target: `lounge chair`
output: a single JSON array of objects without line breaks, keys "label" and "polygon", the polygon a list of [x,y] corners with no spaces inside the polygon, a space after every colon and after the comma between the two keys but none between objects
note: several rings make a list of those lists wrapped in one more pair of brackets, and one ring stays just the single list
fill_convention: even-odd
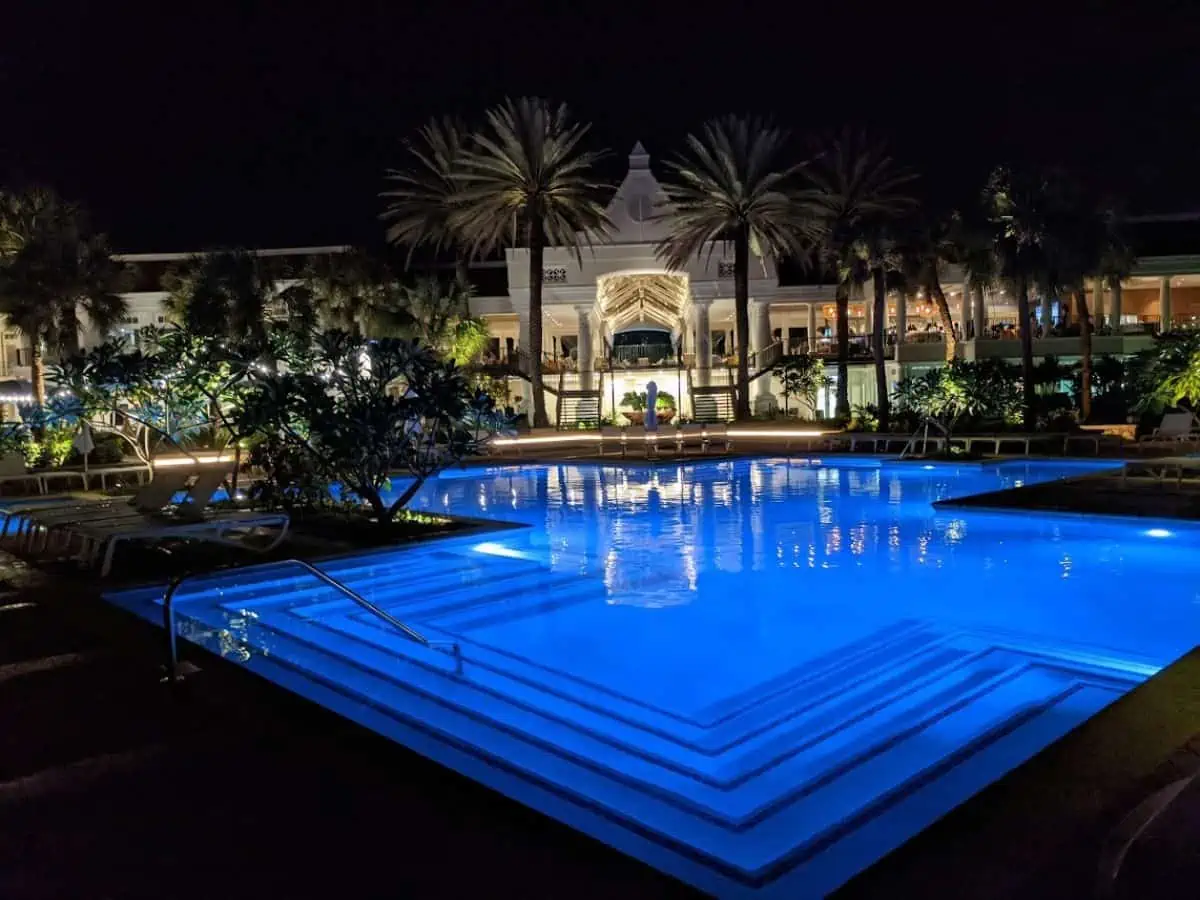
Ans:
[{"label": "lounge chair", "polygon": [[1163,485],[1173,478],[1177,489],[1182,488],[1185,481],[1192,485],[1200,475],[1200,458],[1192,457],[1161,457],[1141,460],[1127,460],[1122,467],[1120,475],[1120,484],[1122,488],[1126,487],[1127,481],[1132,478],[1149,478],[1159,485]]},{"label": "lounge chair", "polygon": [[619,450],[621,456],[625,456],[625,434],[624,430],[615,426],[600,426],[600,455],[605,456],[606,452],[610,445],[615,445],[616,450]]},{"label": "lounge chair", "polygon": [[643,448],[647,459],[658,456],[659,439],[663,436],[661,432],[648,430],[643,427],[638,429],[628,429],[625,434],[625,442],[623,446],[623,457],[627,448]]},{"label": "lounge chair", "polygon": [[678,455],[686,455],[686,449],[689,444],[693,445],[702,451],[707,444],[707,440],[705,436],[705,425],[698,424],[686,424],[678,427],[675,437],[676,451]]},{"label": "lounge chair", "polygon": [[[140,521],[72,526],[72,533],[80,539],[83,558],[89,566],[100,560],[100,576],[105,577],[110,573],[116,549],[122,541],[198,540],[267,553],[285,540],[290,524],[288,514],[230,510],[223,510],[208,514],[196,520],[176,518],[172,516],[143,517]],[[230,533],[262,531],[274,528],[279,530],[263,547],[230,538]]]},{"label": "lounge chair", "polygon": [[[116,527],[126,523],[139,523],[148,517],[168,515],[174,520],[193,522],[201,520],[214,495],[223,485],[229,474],[228,465],[218,465],[195,470],[185,470],[180,476],[173,473],[156,480],[137,494],[133,503],[120,505],[117,510],[99,510],[63,511],[46,518],[33,513],[33,523],[44,526],[46,536],[42,544],[49,544],[52,535],[67,536],[77,534],[83,526]],[[147,490],[160,481],[162,485],[158,491]]]},{"label": "lounge chair", "polygon": [[728,453],[732,448],[732,441],[728,434],[728,428],[726,424],[717,424],[705,426],[705,439],[702,446],[703,452],[707,453],[710,447],[715,444],[719,444],[723,445],[723,452]]},{"label": "lounge chair", "polygon": [[61,501],[10,507],[2,511],[4,519],[0,532],[0,538],[8,536],[13,522],[25,523],[25,529],[17,528],[23,545],[30,546],[36,536],[55,526],[70,522],[121,518],[159,511],[171,504],[178,494],[188,491],[189,485],[196,476],[195,470],[181,469],[160,472],[154,480],[143,486],[130,498],[87,500],[82,501],[78,498],[65,498]]},{"label": "lounge chair", "polygon": [[1195,429],[1195,416],[1190,412],[1165,413],[1158,426],[1149,434],[1139,439],[1139,443],[1176,443],[1188,441],[1200,440],[1200,434]]}]

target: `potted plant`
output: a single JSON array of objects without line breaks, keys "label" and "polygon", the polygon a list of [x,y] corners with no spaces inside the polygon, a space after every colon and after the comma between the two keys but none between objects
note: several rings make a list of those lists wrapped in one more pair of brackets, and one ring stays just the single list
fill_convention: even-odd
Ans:
[{"label": "potted plant", "polygon": [[628,408],[621,411],[633,426],[643,426],[644,422],[647,394],[643,392],[627,391],[621,399],[621,405]]},{"label": "potted plant", "polygon": [[[648,398],[646,392],[639,392],[629,391],[624,394],[621,401],[621,405],[629,409],[623,410],[623,414],[633,426],[644,426],[645,420],[645,412]],[[665,425],[671,422],[676,412],[675,398],[670,393],[660,392],[657,396],[655,407],[658,422]]]}]

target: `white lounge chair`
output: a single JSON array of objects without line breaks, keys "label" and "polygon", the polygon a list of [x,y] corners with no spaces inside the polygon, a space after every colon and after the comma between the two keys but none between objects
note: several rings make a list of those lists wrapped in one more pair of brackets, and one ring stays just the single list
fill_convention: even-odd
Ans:
[{"label": "white lounge chair", "polygon": [[1139,439],[1139,443],[1151,442],[1160,443],[1175,443],[1196,440],[1200,440],[1200,435],[1195,428],[1195,417],[1191,412],[1184,411],[1164,414],[1158,427],[1153,430],[1150,435],[1146,435]]},{"label": "white lounge chair", "polygon": [[[280,544],[286,537],[290,524],[289,515],[282,513],[264,513],[249,511],[224,510],[209,514],[197,520],[175,519],[169,516],[145,517],[139,521],[75,526],[71,530],[81,540],[83,557],[87,564],[93,565],[100,559],[100,576],[105,577],[110,573],[116,549],[122,541],[198,540],[267,553]],[[232,539],[230,534],[262,531],[275,528],[279,530],[264,546],[255,546],[244,541]]]},{"label": "white lounge chair", "polygon": [[675,434],[676,451],[678,455],[686,455],[686,449],[689,444],[694,446],[702,452],[706,445],[705,428],[703,424],[695,423],[680,425]]},{"label": "white lounge chair", "polygon": [[[173,521],[192,522],[201,521],[214,495],[223,485],[229,474],[227,464],[183,471],[181,479],[173,474],[162,478],[163,485],[159,491],[149,490],[159,479],[135,495],[135,502],[114,511],[99,511],[89,515],[82,515],[78,512],[65,512],[45,521],[34,514],[34,522],[45,527],[43,546],[47,546],[53,537],[58,536],[69,546],[72,535],[77,535],[86,527],[118,527],[127,523],[137,524],[149,518],[166,515]],[[183,496],[176,502],[181,491]]]},{"label": "white lounge chair", "polygon": [[714,424],[705,426],[705,440],[703,444],[703,452],[707,453],[710,447],[717,444],[723,445],[723,452],[729,452],[732,448],[732,441],[728,434],[728,428],[726,424]]},{"label": "white lounge chair", "polygon": [[25,529],[18,528],[22,546],[30,547],[38,535],[45,537],[47,530],[64,523],[126,518],[159,511],[168,506],[179,493],[188,491],[189,485],[197,475],[196,470],[182,469],[163,471],[150,483],[141,487],[130,499],[120,498],[82,501],[78,498],[66,498],[62,501],[11,507],[3,511],[5,517],[0,532],[0,537],[8,536],[13,522],[25,523]]},{"label": "white lounge chair", "polygon": [[600,426],[600,455],[604,456],[609,447],[613,447],[615,451],[619,451],[622,458],[625,454],[625,430],[615,426]]},{"label": "white lounge chair", "polygon": [[643,450],[645,458],[658,458],[660,442],[672,440],[669,435],[656,429],[652,430],[643,428],[639,430],[631,430],[628,439],[632,447],[636,448],[640,446]]}]

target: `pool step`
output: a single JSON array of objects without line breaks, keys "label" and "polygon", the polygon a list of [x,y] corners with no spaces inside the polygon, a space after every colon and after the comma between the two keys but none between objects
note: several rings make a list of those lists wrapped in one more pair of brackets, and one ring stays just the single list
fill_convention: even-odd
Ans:
[{"label": "pool step", "polygon": [[[689,797],[686,803],[711,814],[736,818],[750,815],[769,797],[769,785],[780,780],[791,784],[819,774],[823,765],[834,765],[850,748],[890,741],[893,734],[915,718],[939,715],[942,708],[990,681],[1024,670],[1020,659],[1000,658],[935,674],[907,691],[871,705],[872,695],[864,691],[858,710],[846,712],[846,723],[820,722],[822,709],[783,722],[776,731],[759,735],[722,757],[707,756],[593,711],[588,711],[492,673],[480,673],[468,662],[469,678],[463,686],[478,690],[472,713],[505,728],[523,728],[517,721],[531,716],[542,724],[523,726],[532,734],[554,730],[557,747],[668,792]],[[430,652],[407,641],[407,647],[375,650],[321,631],[308,623],[255,619],[252,627],[304,642],[308,649],[332,648],[359,668],[388,679],[401,678],[434,693],[443,685],[449,661],[442,657],[432,673],[396,669],[404,653],[427,662]],[[725,792],[744,785],[749,789],[733,798]],[[285,641],[271,641],[273,655]],[[802,749],[808,756],[801,760],[797,751]]]},{"label": "pool step", "polygon": [[[797,778],[798,769],[775,768],[776,777],[762,776],[726,792],[717,792],[655,766],[651,760],[626,754],[481,691],[469,679],[455,683],[390,656],[391,677],[372,670],[368,651],[355,663],[330,652],[275,637],[269,657],[251,654],[246,665],[285,667],[297,676],[290,686],[313,697],[332,690],[409,725],[417,722],[431,733],[517,768],[536,783],[550,782],[588,808],[602,807],[671,847],[682,842],[735,882],[749,885],[798,861],[818,858],[874,822],[890,808],[921,794],[923,806],[948,809],[970,793],[948,795],[939,789],[943,775],[971,767],[975,781],[997,777],[1000,771],[970,766],[973,758],[984,753],[1018,760],[1047,733],[1109,702],[1117,693],[1067,679],[1030,665],[980,673],[968,683],[926,695],[926,708],[897,712],[891,730],[808,762],[809,776]],[[252,621],[246,637],[253,643],[263,638],[260,621]],[[1007,752],[996,747],[1016,738],[1022,745]],[[1076,710],[1069,717],[1053,714],[1062,707]],[[706,794],[712,802],[704,806],[693,799]],[[390,657],[379,653],[381,666]]]}]

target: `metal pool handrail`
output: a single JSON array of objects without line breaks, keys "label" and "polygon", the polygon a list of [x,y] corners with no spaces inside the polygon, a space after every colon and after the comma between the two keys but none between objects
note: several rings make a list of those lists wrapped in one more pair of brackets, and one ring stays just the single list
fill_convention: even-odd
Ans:
[{"label": "metal pool handrail", "polygon": [[[456,642],[431,640],[312,564],[298,558],[289,558],[277,564],[298,566],[399,631],[405,638],[432,649],[449,648],[455,662],[455,675],[463,674],[463,661],[460,645]],[[191,572],[177,576],[170,581],[163,597],[163,607],[164,627],[167,633],[168,645],[168,673],[172,680],[180,680],[178,652],[173,603],[176,592],[183,583],[195,576],[212,573],[204,572]]]}]

